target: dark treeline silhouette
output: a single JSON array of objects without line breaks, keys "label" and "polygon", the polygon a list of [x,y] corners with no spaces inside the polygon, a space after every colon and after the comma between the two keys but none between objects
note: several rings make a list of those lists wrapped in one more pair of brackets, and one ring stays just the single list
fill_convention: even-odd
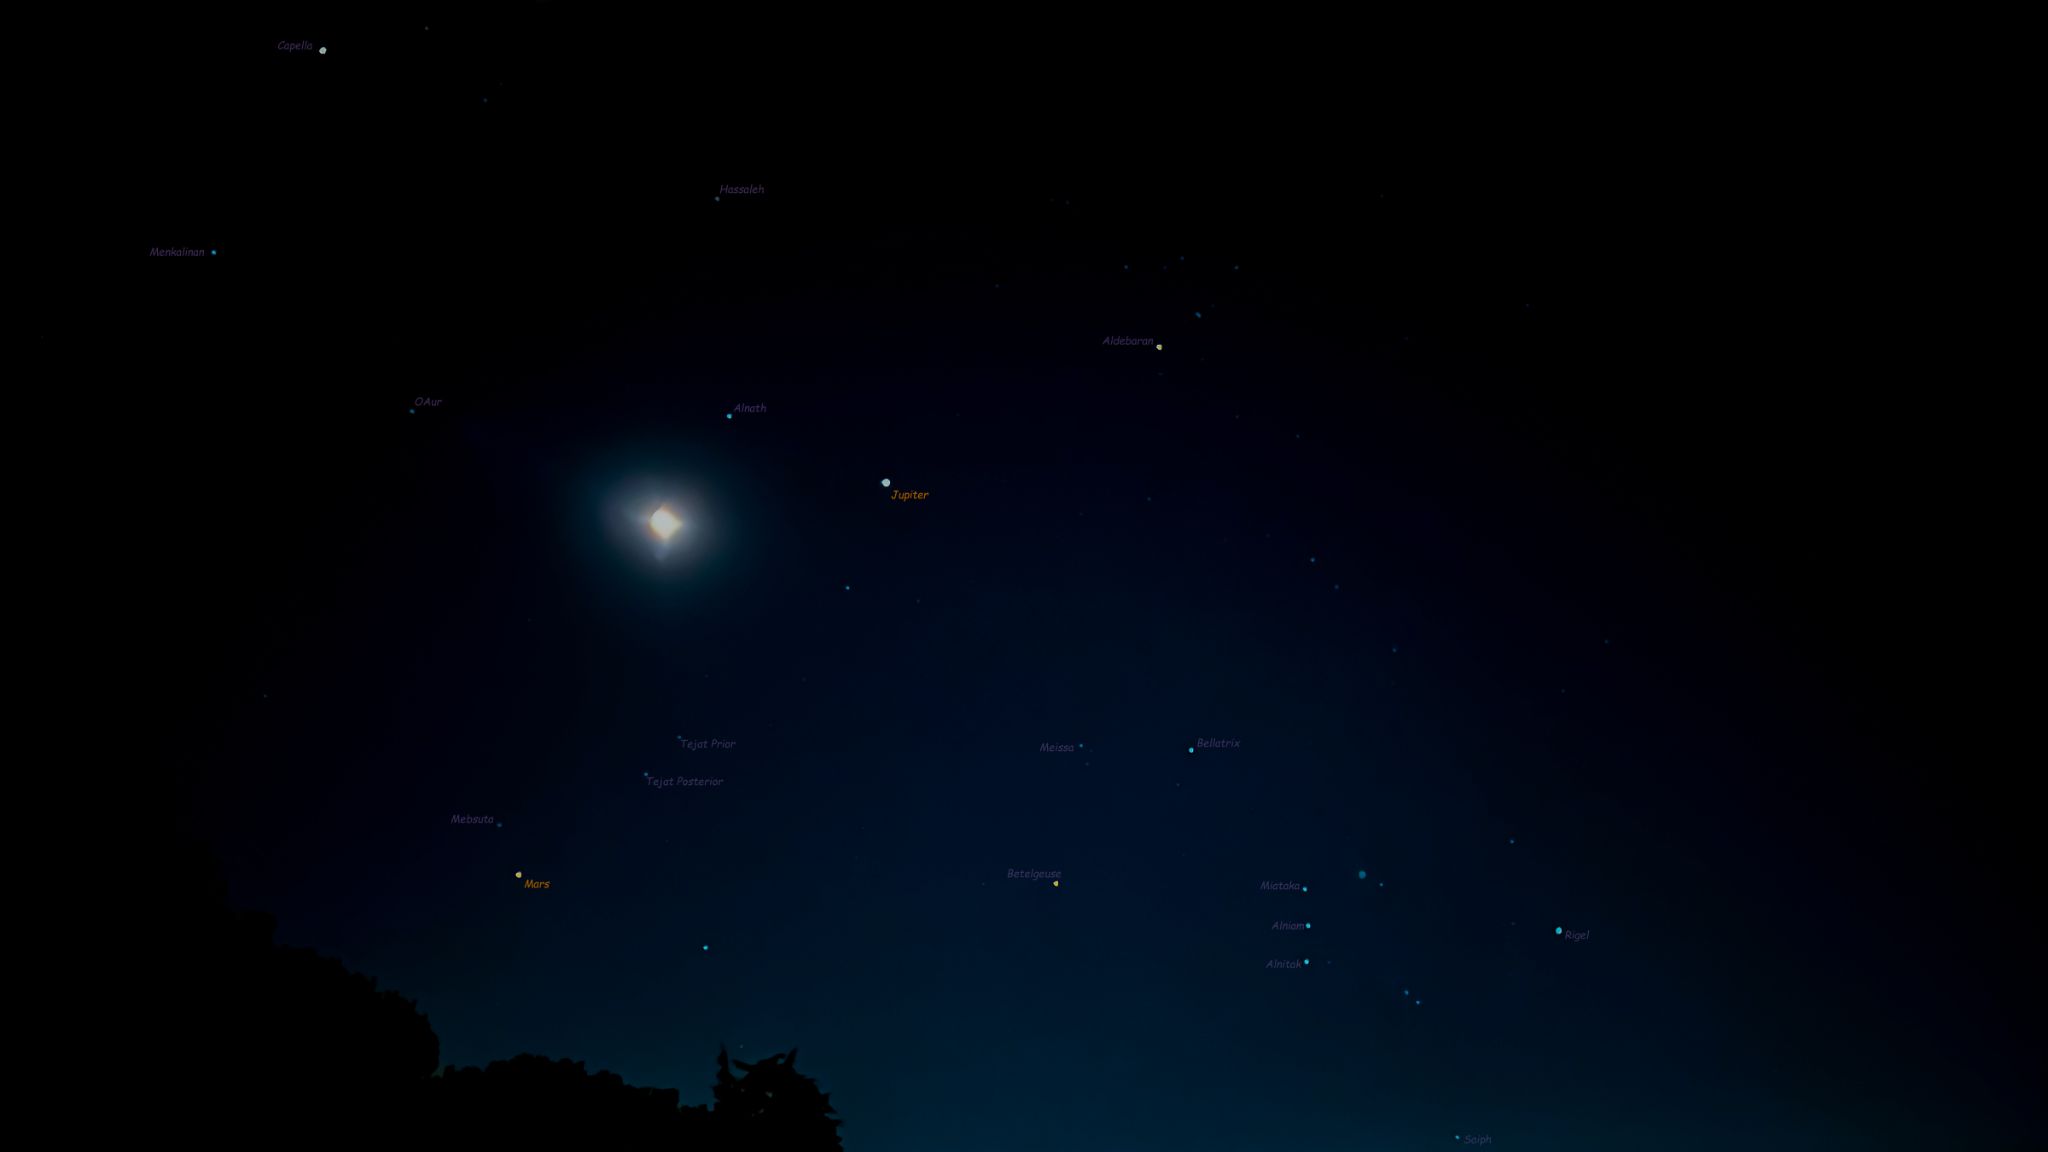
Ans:
[{"label": "dark treeline silhouette", "polygon": [[179,891],[162,925],[167,961],[141,983],[149,1014],[143,1083],[134,1102],[164,1134],[190,1135],[214,1146],[288,1147],[376,1141],[376,1146],[440,1137],[456,1140],[498,1139],[515,1148],[548,1144],[591,1149],[654,1147],[690,1152],[838,1150],[842,1148],[828,1095],[794,1069],[795,1050],[749,1064],[718,1053],[712,1105],[684,1106],[678,1090],[631,1087],[610,1071],[588,1072],[582,1063],[525,1054],[479,1067],[439,1069],[440,1041],[414,1003],[312,950],[275,945],[275,920],[266,914],[230,911],[212,854],[192,848],[187,873],[205,879]]}]

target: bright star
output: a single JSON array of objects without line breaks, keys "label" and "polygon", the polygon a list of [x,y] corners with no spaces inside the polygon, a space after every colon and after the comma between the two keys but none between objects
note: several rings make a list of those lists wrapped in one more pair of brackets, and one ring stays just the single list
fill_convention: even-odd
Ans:
[{"label": "bright star", "polygon": [[672,537],[683,523],[664,506],[656,510],[650,518],[649,525],[652,531],[661,539],[665,541]]}]

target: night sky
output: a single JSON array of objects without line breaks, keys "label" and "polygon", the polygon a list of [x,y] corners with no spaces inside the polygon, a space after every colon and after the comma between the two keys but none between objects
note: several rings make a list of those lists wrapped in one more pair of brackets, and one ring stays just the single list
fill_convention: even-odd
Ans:
[{"label": "night sky", "polygon": [[[159,781],[177,830],[219,857],[233,905],[276,914],[280,942],[315,948],[417,1001],[453,1065],[541,1052],[706,1101],[718,1045],[744,1060],[797,1046],[862,1152],[1441,1148],[1476,1133],[1504,1150],[2037,1147],[2039,1050],[2022,933],[2038,932],[2008,751],[1946,695],[1966,675],[2011,526],[1983,533],[1938,379],[1911,405],[1879,402],[1885,357],[1839,295],[1818,315],[1793,285],[1846,248],[1778,248],[1749,226],[1776,213],[1734,170],[1603,169],[1603,149],[1553,153],[1550,165],[1428,163],[1251,141],[1088,160],[1039,158],[889,117],[771,131],[769,107],[695,111],[720,82],[607,67],[618,30],[540,4],[491,17],[180,28],[157,72],[165,98],[134,114],[153,193],[123,224],[120,299],[144,348],[181,349],[133,412],[161,518],[140,529],[161,596],[147,648],[182,719]],[[684,525],[664,546],[646,524],[665,505]]]}]

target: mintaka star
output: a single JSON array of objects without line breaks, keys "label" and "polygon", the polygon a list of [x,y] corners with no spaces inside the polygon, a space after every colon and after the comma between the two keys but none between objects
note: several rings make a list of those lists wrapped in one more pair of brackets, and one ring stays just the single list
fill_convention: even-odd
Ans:
[{"label": "mintaka star", "polygon": [[672,537],[682,526],[682,522],[664,506],[656,510],[650,518],[649,525],[656,536],[665,541]]}]

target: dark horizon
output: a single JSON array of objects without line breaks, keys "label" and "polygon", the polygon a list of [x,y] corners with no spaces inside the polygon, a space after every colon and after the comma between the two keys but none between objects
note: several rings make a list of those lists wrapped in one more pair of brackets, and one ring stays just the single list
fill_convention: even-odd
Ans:
[{"label": "dark horizon", "polygon": [[[679,155],[612,148],[692,116],[647,75],[613,76],[596,19],[532,4],[491,16],[179,33],[208,67],[136,113],[144,140],[205,120],[246,174],[165,148],[121,251],[144,263],[118,286],[139,348],[205,340],[203,379],[129,400],[158,518],[142,530],[169,575],[146,655],[184,717],[167,771],[175,831],[220,859],[229,905],[276,916],[278,944],[314,950],[416,1003],[439,1039],[438,1068],[544,1055],[707,1104],[712,1053],[749,1061],[798,1048],[856,1152],[1410,1148],[1472,1134],[1506,1150],[2031,1147],[2039,1117],[2026,816],[2010,782],[2023,749],[1992,730],[2014,702],[1975,649],[1996,641],[2026,541],[2005,506],[2021,458],[1911,334],[1937,325],[1847,224],[1784,234],[1818,185],[1724,198],[1761,178],[1734,165],[1679,183],[1589,144],[1528,165],[1299,154],[1277,192],[1263,143],[1101,163],[775,153],[729,116]],[[657,505],[683,522],[672,544],[648,532]],[[290,132],[325,146],[270,154],[259,143]],[[263,55],[264,37],[331,49]]]}]

